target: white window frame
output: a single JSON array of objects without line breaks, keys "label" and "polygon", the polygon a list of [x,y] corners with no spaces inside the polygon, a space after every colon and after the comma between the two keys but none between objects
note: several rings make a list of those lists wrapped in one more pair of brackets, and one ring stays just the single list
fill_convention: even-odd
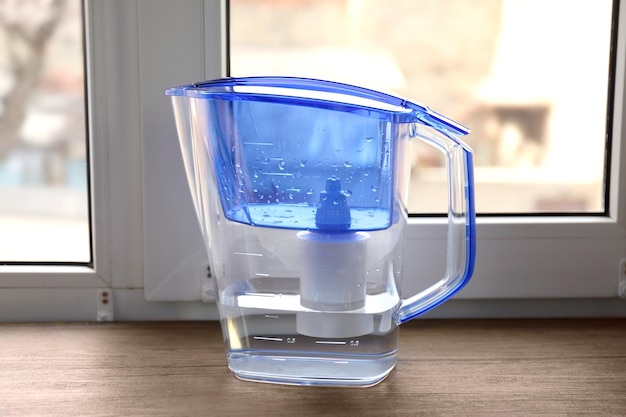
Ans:
[{"label": "white window frame", "polygon": [[[89,101],[89,133],[94,267],[46,266],[0,266],[0,321],[53,320],[96,320],[98,289],[107,288],[114,294],[115,320],[160,319],[217,319],[215,305],[200,300],[210,298],[205,259],[184,177],[169,100],[162,95],[165,87],[226,75],[225,0],[86,0]],[[621,260],[626,257],[626,180],[626,128],[626,5],[620,8],[615,80],[609,216],[605,217],[480,217],[477,221],[478,242],[476,271],[471,282],[455,299],[426,314],[430,317],[589,316],[626,316],[626,301],[617,297]],[[407,234],[404,297],[416,292],[424,285],[416,276],[436,278],[443,268],[446,224],[443,219],[411,218]]]},{"label": "white window frame", "polygon": [[[150,70],[141,67],[140,40],[148,52],[159,47],[159,38],[152,41],[147,37],[145,28],[162,27],[164,20],[151,21],[140,18],[140,12],[144,14],[164,8],[184,19],[200,15],[195,30],[203,34],[205,5],[202,1],[158,2],[131,0],[85,0],[86,71],[88,90],[88,123],[91,206],[91,221],[93,266],[38,266],[0,265],[0,321],[96,320],[98,316],[98,294],[100,289],[110,289],[114,307],[114,319],[121,320],[203,319],[218,317],[214,306],[201,303],[151,303],[144,298],[144,212],[142,166],[142,111],[151,112],[142,108],[142,100],[152,92],[142,73]],[[165,136],[174,139],[173,125]],[[171,118],[171,110],[166,107],[168,112],[164,117]],[[167,15],[154,16],[167,19]],[[179,34],[187,32],[185,26]]]}]

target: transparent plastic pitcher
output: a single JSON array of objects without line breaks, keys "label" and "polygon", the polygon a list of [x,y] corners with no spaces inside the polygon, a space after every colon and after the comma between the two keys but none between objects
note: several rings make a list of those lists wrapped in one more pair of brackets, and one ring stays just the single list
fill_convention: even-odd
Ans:
[{"label": "transparent plastic pitcher", "polygon": [[[286,77],[225,78],[168,89],[165,94],[171,96],[192,196],[209,255],[229,367],[237,377],[247,380],[303,385],[368,386],[382,381],[395,366],[398,344],[398,325],[444,302],[467,283],[473,271],[475,255],[475,227],[472,152],[458,137],[469,132],[465,128],[419,104],[375,91],[334,82]],[[403,246],[407,217],[406,207],[410,169],[410,144],[412,140],[423,140],[446,154],[449,192],[447,265],[443,279],[416,295],[402,299],[401,289],[403,262]]]}]

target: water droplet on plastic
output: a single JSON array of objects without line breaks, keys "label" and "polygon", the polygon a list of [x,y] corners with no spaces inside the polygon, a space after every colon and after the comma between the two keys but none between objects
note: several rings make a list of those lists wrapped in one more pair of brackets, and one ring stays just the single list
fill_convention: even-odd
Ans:
[{"label": "water droplet on plastic", "polygon": [[253,193],[258,193],[258,189],[255,188],[251,191],[253,191]]},{"label": "water droplet on plastic", "polygon": [[259,176],[259,174],[256,170],[253,174],[254,178],[258,178]]},{"label": "water droplet on plastic", "polygon": [[333,200],[333,204],[336,205],[340,204],[339,203],[339,201],[337,200]]},{"label": "water droplet on plastic", "polygon": [[352,162],[350,161],[345,161],[344,164],[344,166],[348,168],[353,166]]},{"label": "water droplet on plastic", "polygon": [[344,189],[343,194],[348,197],[352,195],[352,191],[350,190],[345,190]]},{"label": "water droplet on plastic", "polygon": [[294,199],[293,193],[292,195],[291,192],[288,196],[289,199],[292,200]]},{"label": "water droplet on plastic", "polygon": [[372,192],[376,192],[378,191],[378,187],[375,185],[374,184],[371,188]]},{"label": "water droplet on plastic", "polygon": [[264,158],[261,162],[261,163],[266,164],[268,164],[270,160],[269,158]]},{"label": "water droplet on plastic", "polygon": [[285,165],[286,165],[284,161],[279,161],[278,166],[278,167],[281,171],[285,169]]},{"label": "water droplet on plastic", "polygon": [[380,201],[380,199],[376,198],[375,201],[377,203],[381,202]]},{"label": "water droplet on plastic", "polygon": [[363,140],[365,140],[365,142],[372,142],[374,138],[372,137],[367,137]]},{"label": "water droplet on plastic", "polygon": [[312,189],[308,189],[306,193],[308,195],[312,195],[314,194],[314,190],[311,188]]},{"label": "water droplet on plastic", "polygon": [[307,161],[305,160],[307,159],[302,159],[300,162],[300,166],[303,167],[305,167]]},{"label": "water droplet on plastic", "polygon": [[380,272],[380,268],[377,267],[375,270],[376,272]]}]

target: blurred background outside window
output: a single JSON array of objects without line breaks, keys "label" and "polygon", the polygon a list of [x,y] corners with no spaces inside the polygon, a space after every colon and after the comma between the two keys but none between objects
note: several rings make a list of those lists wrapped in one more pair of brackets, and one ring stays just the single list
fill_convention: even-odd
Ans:
[{"label": "blurred background outside window", "polygon": [[70,262],[87,263],[91,261],[88,203],[83,48],[83,20],[80,0],[2,0],[0,4],[0,262]]},{"label": "blurred background outside window", "polygon": [[[604,182],[612,4],[610,0],[589,1],[533,0],[230,0],[230,67],[232,76],[271,75],[305,76],[340,81],[394,93],[422,103],[471,128],[472,134],[464,138],[475,152],[477,211],[485,213],[599,213],[605,210]],[[439,153],[427,145],[414,144],[409,212],[416,213],[447,212],[445,162]]]}]

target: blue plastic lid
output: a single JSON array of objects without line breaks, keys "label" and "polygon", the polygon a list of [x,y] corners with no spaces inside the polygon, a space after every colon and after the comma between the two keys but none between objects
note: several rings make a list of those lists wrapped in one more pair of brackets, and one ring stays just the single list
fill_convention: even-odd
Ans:
[{"label": "blue plastic lid", "polygon": [[307,78],[289,77],[245,77],[241,78],[226,78],[195,83],[167,89],[164,94],[172,96],[184,95],[196,98],[232,100],[248,100],[273,102],[320,107],[353,112],[367,112],[371,117],[374,112],[377,116],[401,122],[419,121],[436,129],[450,132],[457,135],[465,135],[469,133],[469,129],[438,113],[423,105],[392,95],[365,88],[337,82]]}]

